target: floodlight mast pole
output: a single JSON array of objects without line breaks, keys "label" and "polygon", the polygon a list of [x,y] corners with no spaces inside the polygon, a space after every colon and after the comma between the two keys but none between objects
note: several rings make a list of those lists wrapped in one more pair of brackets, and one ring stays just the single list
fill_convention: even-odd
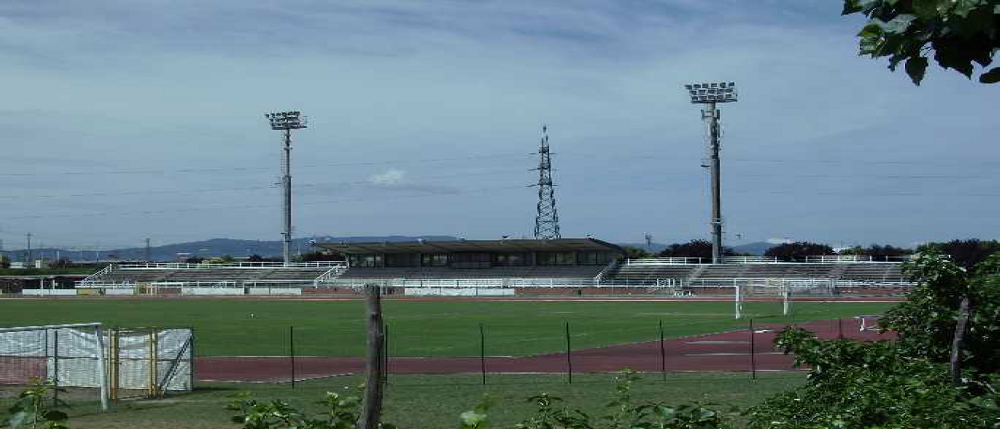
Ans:
[{"label": "floodlight mast pole", "polygon": [[283,149],[282,147],[281,184],[283,190],[282,209],[283,217],[282,222],[283,230],[282,249],[283,261],[286,266],[291,263],[292,220],[290,160],[291,144],[291,130],[306,128],[306,118],[297,111],[270,113],[264,115],[268,118],[272,130],[282,131]]},{"label": "floodlight mast pole", "polygon": [[283,244],[282,249],[283,261],[286,265],[290,263],[291,247],[292,222],[291,189],[290,160],[291,142],[291,128],[285,128],[284,133],[282,159],[282,169],[283,207]]},{"label": "floodlight mast pole", "polygon": [[712,212],[710,222],[712,233],[712,264],[718,264],[723,262],[723,249],[721,203],[721,173],[719,152],[720,148],[720,112],[716,107],[717,103],[737,102],[736,88],[734,82],[722,82],[720,83],[705,83],[685,85],[693,104],[706,104],[702,112],[702,118],[706,123],[708,129],[712,193]]},{"label": "floodlight mast pole", "polygon": [[721,205],[721,181],[720,177],[721,169],[719,153],[720,145],[718,120],[720,115],[715,102],[709,102],[702,112],[703,119],[707,122],[709,137],[712,198],[712,216],[710,221],[712,232],[712,264],[720,264],[723,260],[722,226]]}]

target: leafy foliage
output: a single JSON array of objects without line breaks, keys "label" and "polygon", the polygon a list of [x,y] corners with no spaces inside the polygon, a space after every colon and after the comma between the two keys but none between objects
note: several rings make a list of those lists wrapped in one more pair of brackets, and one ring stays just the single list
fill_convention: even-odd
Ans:
[{"label": "leafy foliage", "polygon": [[648,258],[652,256],[652,254],[644,249],[630,246],[621,246],[626,253],[625,258],[630,259],[635,259]]},{"label": "leafy foliage", "polygon": [[[971,274],[940,254],[925,252],[907,265],[907,270],[920,284],[911,291],[906,302],[894,307],[879,322],[882,331],[896,331],[898,340],[867,343],[844,340],[820,340],[813,333],[790,327],[777,336],[776,345],[786,353],[795,352],[795,365],[811,367],[806,386],[771,398],[748,412],[751,428],[1000,428],[997,366],[1000,356],[997,343],[1000,325],[1000,254],[990,257]],[[952,384],[947,364],[959,301],[967,295],[973,303],[964,350],[963,359],[966,376],[958,387]]]},{"label": "leafy foliage", "polygon": [[[355,429],[359,414],[360,400],[354,396],[345,396],[332,392],[327,392],[325,398],[318,403],[325,407],[325,411],[320,416],[310,417],[296,409],[287,403],[280,400],[274,400],[267,402],[259,402],[251,398],[249,393],[240,393],[234,402],[227,406],[227,409],[238,412],[231,420],[235,423],[242,424],[245,429]],[[386,429],[395,429],[393,425],[386,423],[380,423],[379,427]]]},{"label": "leafy foliage", "polygon": [[849,255],[870,256],[874,260],[883,260],[890,257],[896,257],[909,255],[915,252],[911,249],[895,247],[891,245],[884,245],[872,244],[867,247],[856,246],[840,251],[839,254],[844,255]]},{"label": "leafy foliage", "polygon": [[[616,394],[612,401],[607,404],[605,414],[597,419],[583,410],[555,406],[561,399],[544,393],[528,398],[528,402],[535,403],[537,407],[535,415],[515,425],[513,429],[706,429],[726,429],[732,427],[725,415],[700,405],[682,405],[678,407],[669,407],[662,403],[635,403],[632,397],[632,386],[638,379],[634,372],[626,370],[616,377]],[[477,429],[489,427],[488,406],[479,406],[472,414],[463,412],[462,429]],[[467,416],[475,416],[474,420],[466,420]]]},{"label": "leafy foliage", "polygon": [[765,252],[765,256],[773,257],[777,257],[782,259],[791,261],[805,258],[806,256],[821,255],[829,255],[834,253],[832,248],[828,245],[809,242],[795,242],[791,243],[787,243],[776,246],[769,249]]},{"label": "leafy foliage", "polygon": [[932,251],[946,254],[955,262],[960,266],[968,270],[972,269],[979,263],[987,259],[990,255],[1000,251],[1000,242],[993,240],[981,240],[977,239],[957,240],[940,243],[928,243],[920,246],[917,250],[920,252]]},{"label": "leafy foliage", "polygon": [[[861,55],[867,55],[873,58],[888,57],[890,70],[895,70],[901,62],[905,62],[905,71],[918,86],[925,75],[930,51],[934,52],[934,60],[944,68],[952,68],[970,78],[975,70],[974,62],[984,69],[992,64],[995,53],[1000,46],[1000,0],[844,0],[843,15],[860,13],[868,17],[868,22],[858,34]],[[981,83],[1000,83],[1000,67],[994,67],[978,76]]]},{"label": "leafy foliage", "polygon": [[[696,239],[685,243],[675,243],[668,246],[656,255],[660,257],[691,257],[712,258],[712,243],[707,240]],[[723,254],[727,256],[741,256],[730,247],[723,247]]]},{"label": "leafy foliage", "polygon": [[[527,401],[536,405],[536,411],[534,415],[514,425],[513,429],[732,429],[727,415],[697,404],[672,407],[659,403],[636,403],[632,396],[632,385],[639,379],[634,372],[627,370],[616,376],[616,396],[607,404],[605,415],[594,417],[581,410],[557,406],[563,400],[545,393],[530,397]],[[257,402],[244,393],[227,408],[239,412],[232,420],[247,429],[338,429],[355,428],[360,402],[356,397],[345,397],[329,392],[323,402],[328,411],[320,418],[310,418],[283,401]],[[489,411],[493,406],[492,400],[486,396],[482,403],[473,409],[459,414],[459,425],[460,429],[486,429],[492,427]],[[382,423],[381,428],[391,429],[395,426]]]},{"label": "leafy foliage", "polygon": [[35,380],[30,388],[20,393],[16,401],[8,410],[11,416],[8,423],[11,429],[29,428],[58,429],[68,429],[67,423],[68,419],[67,414],[53,407],[69,407],[65,402],[55,399],[54,391],[62,391],[46,381]]},{"label": "leafy foliage", "polygon": [[1000,253],[995,253],[982,262],[971,272],[939,254],[927,251],[906,265],[908,274],[920,284],[908,294],[908,300],[890,309],[880,322],[882,329],[895,331],[898,335],[897,346],[904,355],[926,359],[932,362],[948,362],[960,300],[967,295],[970,302],[970,315],[967,327],[965,352],[962,357],[964,367],[971,367],[983,373],[995,373],[1000,370]]}]

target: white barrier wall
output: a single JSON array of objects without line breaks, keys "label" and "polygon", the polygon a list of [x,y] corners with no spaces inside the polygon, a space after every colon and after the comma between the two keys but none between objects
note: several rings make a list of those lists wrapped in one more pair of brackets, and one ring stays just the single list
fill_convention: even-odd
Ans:
[{"label": "white barrier wall", "polygon": [[104,295],[135,295],[137,291],[133,288],[110,288],[108,289],[104,289]]},{"label": "white barrier wall", "polygon": [[246,291],[242,288],[226,288],[196,287],[183,287],[181,290],[182,295],[244,295]]},{"label": "white barrier wall", "polygon": [[22,295],[37,296],[73,296],[77,295],[76,289],[22,289]]},{"label": "white barrier wall", "polygon": [[279,288],[257,287],[252,287],[248,289],[250,295],[302,295],[302,288]]},{"label": "white barrier wall", "polygon": [[445,288],[437,287],[425,287],[409,288],[404,288],[404,294],[414,296],[511,296],[515,295],[515,289],[493,288],[459,288],[449,287]]}]

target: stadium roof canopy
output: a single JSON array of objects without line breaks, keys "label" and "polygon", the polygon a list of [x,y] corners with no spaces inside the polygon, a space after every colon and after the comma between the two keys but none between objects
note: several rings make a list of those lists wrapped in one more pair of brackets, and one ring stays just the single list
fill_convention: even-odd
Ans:
[{"label": "stadium roof canopy", "polygon": [[607,251],[625,253],[621,247],[607,242],[590,238],[577,239],[573,238],[544,240],[534,239],[473,240],[438,241],[376,242],[365,243],[345,242],[316,243],[315,246],[344,254],[424,253],[488,252],[557,252],[580,251]]}]

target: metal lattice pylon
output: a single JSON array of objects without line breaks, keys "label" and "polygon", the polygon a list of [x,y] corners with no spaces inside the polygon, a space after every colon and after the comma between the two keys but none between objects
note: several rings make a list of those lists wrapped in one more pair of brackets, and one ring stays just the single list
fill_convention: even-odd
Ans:
[{"label": "metal lattice pylon", "polygon": [[534,235],[536,239],[557,239],[561,238],[553,184],[551,172],[551,162],[547,131],[547,126],[543,126],[543,134],[538,152],[539,156],[539,165],[537,169],[539,173],[538,183],[533,186],[538,186],[538,199]]}]

